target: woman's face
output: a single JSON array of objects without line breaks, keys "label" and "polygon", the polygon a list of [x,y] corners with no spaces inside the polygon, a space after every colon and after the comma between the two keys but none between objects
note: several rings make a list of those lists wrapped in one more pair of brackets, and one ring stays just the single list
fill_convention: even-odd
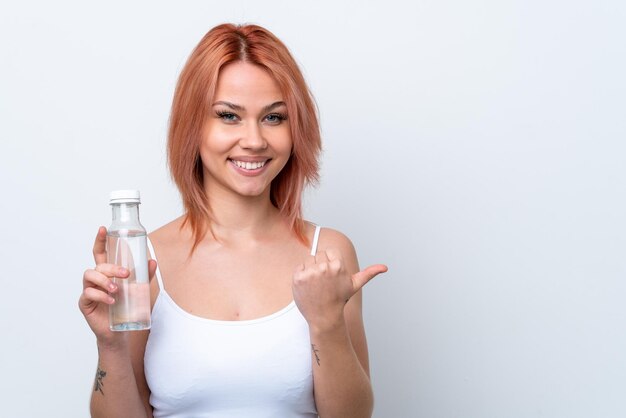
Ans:
[{"label": "woman's face", "polygon": [[246,62],[236,62],[227,65],[220,70],[216,93],[203,129],[200,153],[204,169],[204,184],[207,191],[215,191],[219,189],[245,196],[258,196],[266,192],[269,198],[269,188],[272,181],[286,164],[291,154],[292,141],[284,98],[275,80],[261,67]]}]

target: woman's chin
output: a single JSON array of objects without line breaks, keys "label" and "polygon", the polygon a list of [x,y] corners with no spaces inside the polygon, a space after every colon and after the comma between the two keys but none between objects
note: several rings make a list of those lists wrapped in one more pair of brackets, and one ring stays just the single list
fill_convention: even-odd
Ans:
[{"label": "woman's chin", "polygon": [[242,188],[238,190],[234,190],[240,195],[246,197],[254,198],[257,197],[261,197],[265,195],[268,190],[269,192],[269,187],[267,188]]}]

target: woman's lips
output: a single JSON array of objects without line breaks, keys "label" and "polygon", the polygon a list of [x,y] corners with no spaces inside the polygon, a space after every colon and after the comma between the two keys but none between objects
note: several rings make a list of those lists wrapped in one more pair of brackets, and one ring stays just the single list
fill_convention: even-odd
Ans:
[{"label": "woman's lips", "polygon": [[235,159],[229,159],[230,164],[235,170],[237,172],[245,176],[256,176],[264,172],[269,163],[270,163],[271,159],[267,159],[254,161],[246,161]]}]

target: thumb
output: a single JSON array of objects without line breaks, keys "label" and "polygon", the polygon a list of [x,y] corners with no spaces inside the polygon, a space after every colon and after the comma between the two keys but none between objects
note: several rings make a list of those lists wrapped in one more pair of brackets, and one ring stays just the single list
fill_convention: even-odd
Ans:
[{"label": "thumb", "polygon": [[355,273],[352,277],[355,289],[355,292],[362,288],[363,286],[380,273],[384,273],[388,271],[387,266],[382,264],[376,264],[370,266],[359,272]]}]

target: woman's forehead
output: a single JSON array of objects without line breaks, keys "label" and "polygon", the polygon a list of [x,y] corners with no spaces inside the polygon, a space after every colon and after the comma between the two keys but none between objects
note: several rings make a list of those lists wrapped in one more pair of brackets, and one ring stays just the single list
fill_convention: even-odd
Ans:
[{"label": "woman's forehead", "polygon": [[246,107],[256,104],[260,106],[265,106],[268,104],[284,100],[280,87],[274,78],[263,67],[245,62],[240,61],[224,66],[219,73],[217,87],[215,95],[214,102],[220,101],[224,101],[237,104]]}]

